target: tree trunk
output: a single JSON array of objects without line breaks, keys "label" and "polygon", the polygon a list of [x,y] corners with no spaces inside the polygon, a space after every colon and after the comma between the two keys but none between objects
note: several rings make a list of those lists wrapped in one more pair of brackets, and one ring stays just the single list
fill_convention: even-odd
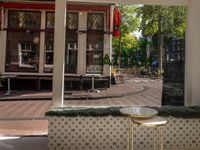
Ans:
[{"label": "tree trunk", "polygon": [[158,50],[157,54],[158,66],[160,70],[161,74],[163,71],[163,66],[162,68],[163,64],[163,52],[162,54],[163,50],[163,37],[161,29],[161,26],[162,18],[160,14],[158,17],[158,27],[157,42],[157,50]]},{"label": "tree trunk", "polygon": [[[149,59],[151,54],[151,50],[150,43],[148,43],[152,40],[152,36],[148,36],[147,39],[148,44],[146,45],[147,59]],[[150,64],[146,67],[148,67],[148,73],[150,74],[151,69],[150,68],[151,64]]]},{"label": "tree trunk", "polygon": [[121,49],[122,48],[121,41],[121,30],[120,28],[119,39],[119,62],[118,66],[120,69],[121,65],[121,52],[122,54]]}]

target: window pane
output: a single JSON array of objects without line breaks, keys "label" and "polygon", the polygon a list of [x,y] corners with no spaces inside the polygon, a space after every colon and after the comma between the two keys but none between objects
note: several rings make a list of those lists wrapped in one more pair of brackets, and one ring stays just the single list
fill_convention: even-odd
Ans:
[{"label": "window pane", "polygon": [[47,12],[46,19],[46,27],[47,29],[54,28],[55,17],[54,12]]},{"label": "window pane", "polygon": [[44,62],[45,60],[44,68],[44,72],[47,73],[52,73],[53,71],[53,56],[54,52],[53,54],[54,48],[54,33],[52,32],[46,32],[45,35],[45,56],[44,60],[45,58]]},{"label": "window pane", "polygon": [[87,46],[87,51],[86,64],[87,68],[86,69],[87,73],[96,74],[94,73],[101,74],[102,74],[103,68],[103,34],[97,33],[88,33]]},{"label": "window pane", "polygon": [[[66,33],[66,43],[65,62],[65,73],[77,73],[77,52],[78,46],[77,48],[78,42],[78,35],[76,30],[78,29],[78,13],[74,12],[67,12]],[[50,31],[46,31],[45,36],[45,61],[44,72],[47,73],[52,73],[53,69],[53,49],[54,37],[54,33]],[[54,12],[48,12],[47,14],[46,25],[46,29],[49,29],[54,28]]]},{"label": "window pane", "polygon": [[76,41],[74,42],[68,42],[67,45],[66,58],[65,56],[66,61],[65,59],[66,65],[66,73],[76,73],[77,71],[77,43]]},{"label": "window pane", "polygon": [[[78,28],[78,13],[74,12],[67,12],[66,28],[70,30],[77,30]],[[46,28],[49,29],[54,28],[55,16],[54,12],[48,12],[46,18]]]},{"label": "window pane", "polygon": [[67,20],[66,25],[67,23],[67,29],[71,30],[75,30],[78,29],[78,13],[74,13],[68,12],[67,15]]},{"label": "window pane", "polygon": [[162,105],[184,105],[184,78],[185,58],[185,41],[182,39],[177,39],[173,38],[175,39],[169,39],[167,43],[166,41],[166,46],[164,54],[164,66],[163,85],[163,90],[162,101]]},{"label": "window pane", "polygon": [[40,29],[41,20],[40,17],[41,19],[41,14],[40,12],[36,12],[22,11],[10,10],[9,13],[8,18],[9,16],[8,21],[9,19],[8,26],[10,28],[17,28],[34,29]]},{"label": "window pane", "polygon": [[46,52],[45,60],[45,64],[49,65],[53,65],[53,52]]},{"label": "window pane", "polygon": [[88,16],[88,29],[91,30],[103,30],[104,24],[104,14],[100,13],[96,13],[96,14],[93,13],[89,13]]}]

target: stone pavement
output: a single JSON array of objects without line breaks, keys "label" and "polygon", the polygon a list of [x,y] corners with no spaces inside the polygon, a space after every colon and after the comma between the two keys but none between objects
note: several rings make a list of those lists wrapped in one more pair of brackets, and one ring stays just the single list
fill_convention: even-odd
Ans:
[{"label": "stone pavement", "polygon": [[[44,135],[48,135],[48,122],[44,115],[45,113],[51,105],[51,92],[27,92],[29,91],[21,92],[17,91],[17,96],[26,97],[21,100],[0,100],[0,136],[21,136]],[[65,106],[128,106],[136,105],[149,106],[161,106],[162,86],[162,80],[158,79],[136,78],[132,78],[127,80],[126,80],[124,84],[120,84],[114,85],[110,88],[106,90],[103,90],[99,93],[88,93],[84,91],[80,92],[74,92],[70,93],[70,96],[74,99],[69,99],[69,92],[66,96],[68,98],[64,101]],[[93,97],[93,99],[85,99],[81,100],[80,97],[84,98],[82,97],[87,96]],[[28,98],[36,96],[36,100],[30,99]],[[41,100],[39,99],[41,96]]]}]

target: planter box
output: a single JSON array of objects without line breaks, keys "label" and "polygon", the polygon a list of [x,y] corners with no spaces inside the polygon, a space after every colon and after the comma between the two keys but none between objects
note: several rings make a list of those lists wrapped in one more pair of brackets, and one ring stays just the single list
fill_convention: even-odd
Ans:
[{"label": "planter box", "polygon": [[[115,108],[114,111],[106,108],[99,111],[98,109],[90,110],[84,109],[83,111],[78,109],[72,111],[72,113],[69,109],[66,111],[62,110],[57,113],[51,113],[47,114],[49,121],[49,125],[48,144],[49,150],[115,150],[127,150],[128,146],[129,123],[129,118],[120,114],[119,112],[119,108]],[[196,119],[188,118],[171,117],[165,116],[161,116],[166,118],[168,121],[167,125],[163,129],[163,142],[164,150],[200,150],[200,121],[199,117],[194,118]],[[144,127],[134,124],[133,127],[133,150],[148,150],[153,149],[153,135],[154,130],[151,128]],[[158,128],[159,134],[157,135],[161,135],[161,127]]]}]

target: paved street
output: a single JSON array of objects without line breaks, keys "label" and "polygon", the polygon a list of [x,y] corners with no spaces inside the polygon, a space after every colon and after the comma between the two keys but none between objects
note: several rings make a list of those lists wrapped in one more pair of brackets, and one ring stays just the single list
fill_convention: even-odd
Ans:
[{"label": "paved street", "polygon": [[[44,135],[48,135],[48,122],[44,115],[45,113],[51,105],[51,92],[42,92],[38,93],[34,92],[28,93],[30,92],[21,92],[21,93],[17,91],[17,96],[22,95],[20,96],[26,97],[27,95],[27,99],[23,100],[0,101],[0,136],[21,136]],[[128,106],[136,105],[149,106],[160,106],[161,104],[162,81],[159,79],[135,78],[127,79],[124,84],[120,84],[114,85],[110,88],[106,90],[103,90],[99,93],[88,93],[83,91],[81,92],[73,92],[71,95],[75,97],[81,97],[87,95],[94,97],[94,99],[84,100],[77,99],[69,100],[71,99],[65,100],[65,106]],[[38,100],[39,96],[44,97],[44,96],[49,97],[49,100]],[[28,97],[32,97],[37,95],[37,100],[29,100]]]},{"label": "paved street", "polygon": [[0,137],[0,150],[47,150],[47,137],[18,137],[14,136],[16,137]]}]

